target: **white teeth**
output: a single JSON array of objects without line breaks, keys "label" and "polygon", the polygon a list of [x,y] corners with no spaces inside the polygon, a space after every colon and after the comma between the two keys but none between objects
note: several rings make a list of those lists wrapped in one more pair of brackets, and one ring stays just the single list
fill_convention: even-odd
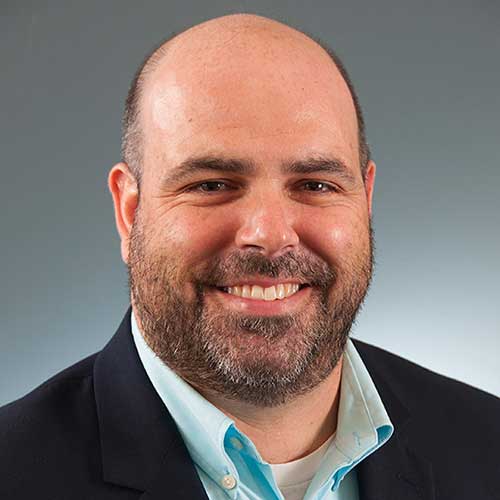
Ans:
[{"label": "white teeth", "polygon": [[264,298],[266,301],[270,301],[275,300],[277,295],[275,286],[273,286],[271,287],[265,288],[264,293]]},{"label": "white teeth", "polygon": [[264,290],[261,286],[255,285],[251,287],[251,298],[254,299],[264,299]]},{"label": "white teeth", "polygon": [[251,299],[271,301],[276,300],[281,300],[294,294],[299,290],[300,285],[295,283],[289,283],[281,284],[265,288],[258,285],[247,285],[228,287],[227,289],[227,293]]}]

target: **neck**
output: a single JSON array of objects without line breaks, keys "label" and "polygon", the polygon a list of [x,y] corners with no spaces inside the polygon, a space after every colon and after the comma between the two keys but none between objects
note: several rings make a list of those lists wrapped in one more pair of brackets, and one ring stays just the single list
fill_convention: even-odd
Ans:
[{"label": "neck", "polygon": [[200,393],[220,410],[235,421],[235,426],[252,441],[258,450],[262,458],[269,463],[286,463],[303,457],[320,447],[336,431],[338,405],[340,394],[340,380],[342,365],[342,358],[328,378],[312,390],[279,407],[264,408],[237,401],[227,399],[219,394],[209,393],[203,389],[197,388]]}]

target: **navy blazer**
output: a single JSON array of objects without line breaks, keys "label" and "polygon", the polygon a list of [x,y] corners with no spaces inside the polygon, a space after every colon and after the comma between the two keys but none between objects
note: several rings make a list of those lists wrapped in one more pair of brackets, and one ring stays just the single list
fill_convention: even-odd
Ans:
[{"label": "navy blazer", "polygon": [[[149,381],[138,356],[131,333],[130,308],[116,333],[103,350],[62,371],[22,398],[0,408],[0,500],[180,500],[207,499],[203,486],[173,420]],[[355,340],[355,344],[374,382],[395,427],[395,432],[389,441],[357,466],[360,500],[500,500],[500,400],[494,396],[434,373],[380,349]]]}]

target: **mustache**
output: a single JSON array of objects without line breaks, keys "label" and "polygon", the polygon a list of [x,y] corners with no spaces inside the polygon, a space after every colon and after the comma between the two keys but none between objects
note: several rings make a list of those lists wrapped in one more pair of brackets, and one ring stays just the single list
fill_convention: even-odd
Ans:
[{"label": "mustache", "polygon": [[244,253],[238,252],[231,253],[225,257],[219,257],[212,260],[200,273],[199,281],[206,285],[216,286],[221,283],[235,281],[244,277],[251,277],[255,276],[272,278],[284,281],[290,278],[299,280],[313,286],[324,288],[331,286],[337,279],[337,271],[319,258],[303,253],[294,252],[281,255],[273,259],[269,259],[257,251]]}]

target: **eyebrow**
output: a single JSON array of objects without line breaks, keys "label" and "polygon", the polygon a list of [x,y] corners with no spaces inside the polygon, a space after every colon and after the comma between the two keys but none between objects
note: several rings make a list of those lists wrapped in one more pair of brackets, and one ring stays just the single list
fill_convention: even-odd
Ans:
[{"label": "eyebrow", "polygon": [[[201,156],[186,159],[178,165],[162,179],[161,185],[164,189],[173,184],[179,183],[189,178],[198,173],[205,172],[227,173],[236,174],[243,176],[253,176],[257,171],[255,164],[251,161],[243,159],[226,158],[215,156]],[[303,174],[326,173],[332,174],[340,177],[347,182],[352,183],[356,182],[356,177],[341,159],[322,156],[315,156],[304,159],[288,162],[284,162],[281,166],[281,172],[284,174]]]},{"label": "eyebrow", "polygon": [[183,181],[200,172],[206,172],[229,173],[249,176],[255,173],[256,169],[254,164],[246,160],[236,159],[229,159],[221,157],[207,156],[202,156],[187,159],[176,166],[173,171],[167,174],[161,181],[162,187],[167,187],[171,184],[175,184]]},{"label": "eyebrow", "polygon": [[304,160],[292,161],[294,162],[282,164],[282,172],[286,174],[304,174],[327,173],[340,177],[349,183],[356,183],[356,177],[342,160],[338,158],[333,158],[322,156],[315,156]]}]

